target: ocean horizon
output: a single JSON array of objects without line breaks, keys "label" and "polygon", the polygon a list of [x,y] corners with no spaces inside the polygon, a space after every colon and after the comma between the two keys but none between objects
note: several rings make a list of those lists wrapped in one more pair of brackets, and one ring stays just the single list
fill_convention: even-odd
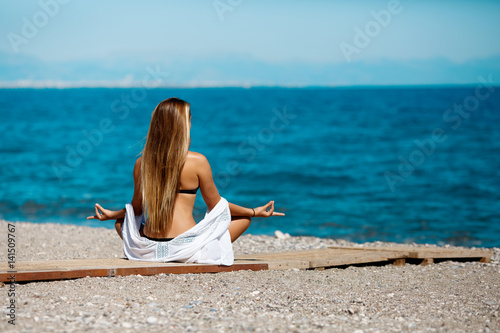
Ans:
[{"label": "ocean horizon", "polygon": [[[255,218],[247,233],[272,235],[276,229],[292,234],[344,239],[357,242],[376,241],[408,242],[492,247],[500,245],[500,87],[480,84],[463,86],[438,85],[426,86],[291,87],[159,88],[130,87],[116,88],[0,88],[0,102],[4,137],[0,150],[2,175],[0,205],[0,219],[41,223],[53,222],[98,227],[114,228],[114,222],[86,221],[96,202],[110,209],[120,209],[131,200],[133,190],[132,169],[144,142],[153,109],[162,99],[178,97],[190,102],[192,115],[191,150],[204,154],[209,160],[219,193],[229,201],[239,205],[256,207],[275,199],[276,210],[286,213],[285,217]],[[206,207],[198,192],[194,212],[196,222],[203,218]]]},{"label": "ocean horizon", "polygon": [[[226,88],[231,89],[235,88],[246,89],[272,88],[277,89],[378,89],[395,88],[393,89],[422,88],[475,88],[478,83],[444,83],[422,84],[356,84],[333,84],[329,85],[293,84],[259,84],[236,82],[238,83],[231,84],[203,82],[179,84],[152,84],[146,87],[142,81],[131,81],[127,79],[122,80],[98,81],[76,81],[54,80],[29,80],[7,81],[0,81],[0,89],[10,90],[11,89],[116,89],[145,89],[149,90],[154,89],[222,89]],[[496,88],[500,85],[491,80],[491,82],[484,82],[483,86]]]}]

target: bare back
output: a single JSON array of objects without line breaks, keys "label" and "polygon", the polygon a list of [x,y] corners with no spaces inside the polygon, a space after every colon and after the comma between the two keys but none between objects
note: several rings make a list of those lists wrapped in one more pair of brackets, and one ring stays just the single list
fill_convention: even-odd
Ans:
[{"label": "bare back", "polygon": [[[180,190],[190,190],[195,189],[199,186],[202,195],[209,211],[220,201],[220,196],[214,183],[210,166],[205,156],[199,153],[189,151],[180,176]],[[172,222],[169,228],[163,233],[154,233],[149,229],[147,220],[143,232],[146,236],[157,238],[172,238],[177,236],[188,230],[196,225],[193,215],[193,211],[196,194],[184,193],[178,193],[175,203]],[[137,159],[134,170],[134,195],[132,203],[136,215],[140,215],[143,211],[142,200],[142,195],[140,191],[140,171],[141,157]]]}]

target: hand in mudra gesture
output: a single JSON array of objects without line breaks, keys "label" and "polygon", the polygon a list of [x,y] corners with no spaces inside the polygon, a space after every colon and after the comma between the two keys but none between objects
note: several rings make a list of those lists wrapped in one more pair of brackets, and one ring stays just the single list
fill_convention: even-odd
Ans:
[{"label": "hand in mudra gesture", "polygon": [[[262,206],[255,208],[254,207],[255,215],[254,217],[261,217],[280,216],[285,216],[285,214],[284,213],[276,212],[274,210],[274,201],[270,201],[270,202],[263,206]],[[271,208],[268,210],[269,206]]]},{"label": "hand in mudra gesture", "polygon": [[101,221],[111,220],[112,219],[116,219],[117,217],[117,212],[106,209],[105,209],[97,203],[95,205],[95,215],[93,216],[89,216],[88,215],[87,220],[92,219],[97,219]]}]

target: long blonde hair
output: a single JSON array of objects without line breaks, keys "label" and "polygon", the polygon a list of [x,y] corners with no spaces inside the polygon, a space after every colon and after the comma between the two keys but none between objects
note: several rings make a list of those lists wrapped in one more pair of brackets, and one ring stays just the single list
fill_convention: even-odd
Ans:
[{"label": "long blonde hair", "polygon": [[158,104],[152,115],[151,122],[146,141],[142,154],[140,174],[143,207],[147,217],[150,230],[155,233],[159,233],[169,229],[173,213],[175,202],[180,185],[180,175],[189,149],[190,141],[189,133],[190,109],[190,104],[177,98],[169,98]]}]

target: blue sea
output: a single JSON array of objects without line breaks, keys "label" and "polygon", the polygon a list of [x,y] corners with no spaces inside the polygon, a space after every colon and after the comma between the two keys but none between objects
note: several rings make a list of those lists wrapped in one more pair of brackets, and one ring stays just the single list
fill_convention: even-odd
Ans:
[{"label": "blue sea", "polygon": [[[461,87],[270,88],[123,89],[0,89],[1,134],[0,157],[0,218],[11,221],[53,222],[114,228],[113,222],[86,221],[86,216],[93,214],[93,205],[97,202],[110,209],[119,209],[132,199],[133,186],[132,172],[135,160],[142,149],[153,109],[163,99],[174,96],[190,101],[192,111],[191,150],[204,154],[210,162],[217,187],[221,195],[235,204],[256,207],[275,199],[276,211],[287,213],[285,217],[254,219],[248,233],[272,235],[276,229],[292,234],[336,238],[359,242],[374,240],[492,247],[500,244],[500,87]],[[202,219],[206,209],[199,191],[194,214],[197,221]]]}]

